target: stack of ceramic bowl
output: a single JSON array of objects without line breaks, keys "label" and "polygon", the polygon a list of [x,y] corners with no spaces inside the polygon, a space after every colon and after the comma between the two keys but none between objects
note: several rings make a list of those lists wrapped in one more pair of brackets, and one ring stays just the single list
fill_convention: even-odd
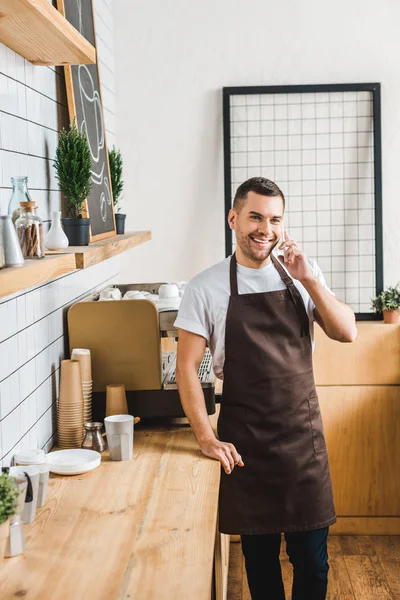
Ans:
[{"label": "stack of ceramic bowl", "polygon": [[93,384],[92,379],[91,354],[89,349],[76,348],[72,350],[71,359],[80,361],[81,373],[81,380],[83,399],[83,418],[84,422],[90,422],[92,419],[92,388]]},{"label": "stack of ceramic bowl", "polygon": [[58,406],[58,445],[62,448],[80,448],[82,443],[84,434],[83,423],[83,402],[81,378],[80,366],[80,362],[76,360],[62,360],[60,371],[60,392]]}]

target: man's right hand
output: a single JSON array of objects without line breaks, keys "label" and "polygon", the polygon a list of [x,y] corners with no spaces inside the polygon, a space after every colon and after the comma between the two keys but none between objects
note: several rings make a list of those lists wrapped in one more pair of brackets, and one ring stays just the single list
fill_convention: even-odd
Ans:
[{"label": "man's right hand", "polygon": [[217,438],[211,438],[200,443],[200,448],[203,454],[208,457],[219,461],[227,474],[231,473],[236,465],[243,467],[244,464],[240,455],[233,444],[219,441]]}]

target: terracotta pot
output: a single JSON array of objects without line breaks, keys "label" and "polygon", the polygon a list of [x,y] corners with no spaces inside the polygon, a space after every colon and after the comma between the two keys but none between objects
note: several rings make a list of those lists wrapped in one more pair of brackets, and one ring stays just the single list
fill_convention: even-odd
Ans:
[{"label": "terracotta pot", "polygon": [[0,525],[0,566],[3,561],[4,561],[5,557],[5,553],[7,541],[9,536],[9,531],[10,519],[8,519],[8,520],[1,524]]},{"label": "terracotta pot", "polygon": [[385,310],[383,311],[384,323],[389,324],[393,324],[400,323],[400,309],[396,309],[398,310]]}]

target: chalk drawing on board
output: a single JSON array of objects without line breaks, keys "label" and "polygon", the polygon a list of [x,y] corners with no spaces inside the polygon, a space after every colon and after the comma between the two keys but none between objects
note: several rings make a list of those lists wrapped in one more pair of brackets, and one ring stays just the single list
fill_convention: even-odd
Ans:
[{"label": "chalk drawing on board", "polygon": [[[82,109],[82,121],[80,124],[80,130],[85,133],[88,139],[92,162],[91,177],[93,185],[104,186],[104,190],[101,191],[99,197],[101,218],[105,223],[107,216],[107,206],[111,206],[111,195],[108,177],[104,174],[105,170],[105,161],[101,159],[100,150],[104,148],[105,140],[100,98],[95,86],[89,70],[85,65],[78,66],[78,76],[80,97]],[[94,114],[95,128],[96,135],[93,140],[93,133],[90,137],[87,128],[87,119]]]}]

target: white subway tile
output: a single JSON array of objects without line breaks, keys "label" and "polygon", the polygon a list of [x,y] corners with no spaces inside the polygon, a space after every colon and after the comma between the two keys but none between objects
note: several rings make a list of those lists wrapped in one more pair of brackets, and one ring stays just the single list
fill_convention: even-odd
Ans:
[{"label": "white subway tile", "polygon": [[8,336],[9,338],[8,331],[7,308],[7,304],[8,303],[4,302],[0,304],[0,342],[4,341]]},{"label": "white subway tile", "polygon": [[38,446],[43,448],[47,453],[54,443],[51,441],[53,436],[53,424],[52,409],[49,409],[37,423],[38,439]]},{"label": "white subway tile", "polygon": [[35,337],[35,325],[33,325],[26,329],[27,356],[27,360],[30,360],[34,358],[36,354]]},{"label": "white subway tile", "polygon": [[0,343],[0,381],[6,378],[10,375],[10,360],[8,348],[9,348],[8,340]]},{"label": "white subway tile", "polygon": [[29,434],[30,448],[37,448],[38,446],[38,439],[37,430],[37,426],[36,424],[30,429]]},{"label": "white subway tile", "polygon": [[16,335],[14,334],[18,331],[17,318],[17,303],[16,299],[14,299],[7,302],[7,316],[9,332],[9,335]]},{"label": "white subway tile", "polygon": [[55,288],[54,283],[49,283],[41,288],[41,297],[42,311],[43,315],[48,315],[56,309],[55,292]]},{"label": "white subway tile", "polygon": [[17,326],[19,332],[27,326],[26,321],[26,296],[27,295],[23,294],[22,295],[16,298],[17,321]]},{"label": "white subway tile", "polygon": [[20,402],[19,374],[16,372],[6,379],[1,382],[0,387],[0,395],[1,399],[0,404],[0,418],[2,419],[10,413]]},{"label": "white subway tile", "polygon": [[20,396],[21,400],[22,400],[29,396],[35,390],[36,386],[36,379],[35,358],[19,369],[20,391]]},{"label": "white subway tile", "polygon": [[[30,443],[30,436],[29,431],[28,431],[21,440],[20,443],[20,450],[27,450],[31,448]],[[22,431],[26,431],[25,430],[22,426]]]},{"label": "white subway tile", "polygon": [[44,381],[36,391],[37,413],[37,418],[40,418],[47,410],[52,404],[53,398],[53,393],[51,377],[50,377]]},{"label": "white subway tile", "polygon": [[51,366],[49,356],[50,358],[49,348],[46,348],[36,356],[36,386],[40,386],[49,376],[51,371]]},{"label": "white subway tile", "polygon": [[32,325],[35,321],[34,305],[32,292],[28,293],[25,297],[26,299],[26,325],[27,327]]},{"label": "white subway tile", "polygon": [[17,337],[18,337],[18,354],[19,360],[18,358],[19,366],[20,366],[24,364],[28,361],[28,348],[27,344],[28,334],[29,329],[25,329],[19,333]]},{"label": "white subway tile", "polygon": [[21,423],[21,417],[20,406],[18,406],[8,415],[1,421],[2,437],[3,453],[8,453],[17,443],[22,436]]},{"label": "white subway tile", "polygon": [[42,317],[43,316],[43,312],[41,298],[41,288],[37,288],[29,293],[29,299],[32,303],[33,304],[34,316],[34,320],[35,322],[39,321]]},{"label": "white subway tile", "polygon": [[37,405],[36,392],[35,392],[29,396],[25,400],[21,405],[21,419],[22,431],[27,431],[36,423],[37,419]]}]

